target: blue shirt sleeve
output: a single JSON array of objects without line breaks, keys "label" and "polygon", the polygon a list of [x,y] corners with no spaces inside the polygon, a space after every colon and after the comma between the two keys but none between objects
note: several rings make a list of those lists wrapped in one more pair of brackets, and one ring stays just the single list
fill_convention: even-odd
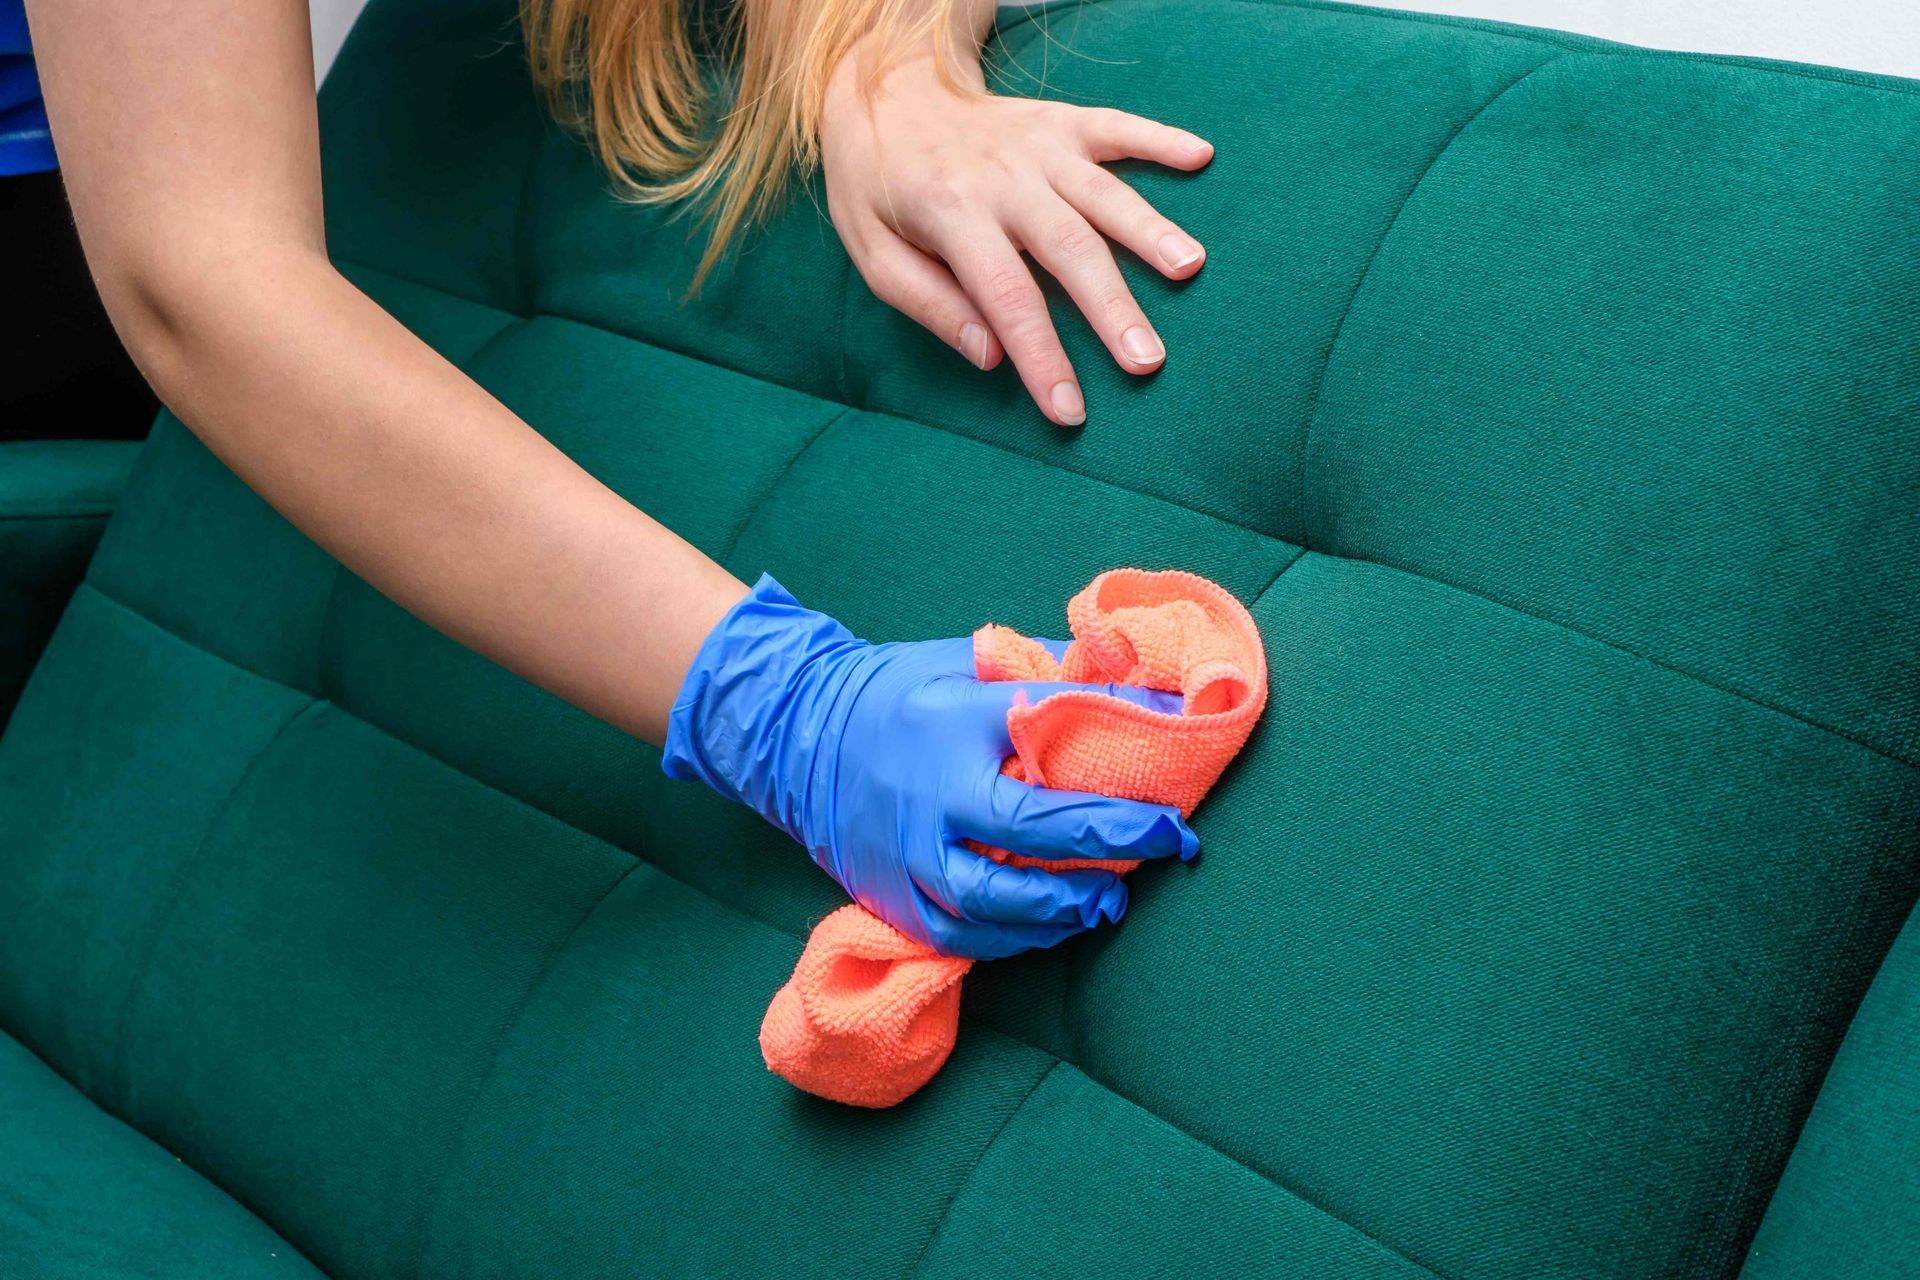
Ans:
[{"label": "blue shirt sleeve", "polygon": [[30,49],[23,0],[0,0],[0,177],[55,169],[57,163],[38,79]]}]

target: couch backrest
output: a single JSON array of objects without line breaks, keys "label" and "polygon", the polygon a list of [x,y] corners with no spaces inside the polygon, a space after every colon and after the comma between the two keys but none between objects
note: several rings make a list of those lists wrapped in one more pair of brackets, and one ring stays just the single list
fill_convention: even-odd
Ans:
[{"label": "couch backrest", "polygon": [[614,1273],[1009,1275],[1206,1271],[1328,1277],[1731,1276],[1850,1017],[1920,887],[1920,324],[1920,85],[1817,69],[1646,53],[1548,33],[1276,0],[1117,0],[1006,15],[1008,81],[1168,118],[1216,141],[1208,173],[1130,175],[1212,255],[1186,287],[1130,272],[1172,353],[1161,375],[1130,382],[1062,310],[1092,411],[1083,433],[1048,429],[1007,372],[984,378],[869,296],[804,200],[689,305],[690,227],[611,200],[583,149],[545,125],[516,47],[509,0],[374,2],[322,93],[332,249],[371,295],[612,486],[745,576],[764,569],[873,639],[961,634],[987,618],[1043,633],[1093,572],[1124,563],[1198,570],[1250,601],[1269,644],[1273,694],[1263,730],[1197,820],[1207,851],[1193,868],[1144,870],[1124,928],[970,977],[961,1049],[935,1085],[893,1112],[850,1111],[795,1094],[758,1062],[757,1019],[836,889],[757,818],[658,775],[656,755],[436,636],[312,548],[166,417],[0,749],[0,1024],[342,1275]]}]

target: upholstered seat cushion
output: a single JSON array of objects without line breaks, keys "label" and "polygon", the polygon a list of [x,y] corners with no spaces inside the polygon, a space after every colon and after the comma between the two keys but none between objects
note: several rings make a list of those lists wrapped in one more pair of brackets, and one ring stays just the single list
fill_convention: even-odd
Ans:
[{"label": "upholstered seat cushion", "polygon": [[1850,1018],[1920,888],[1920,325],[1920,85],[1841,72],[1634,51],[1573,37],[1279,0],[1115,0],[1004,15],[1006,82],[1163,116],[1218,144],[1204,175],[1132,174],[1211,254],[1185,287],[1129,269],[1172,354],[1156,378],[1129,381],[1062,308],[1091,409],[1084,432],[1047,428],[1008,371],[986,378],[869,296],[805,199],[689,303],[690,224],[612,201],[584,149],[546,124],[512,43],[512,3],[374,0],[323,92],[330,245],[361,287],[599,477],[744,576],[765,570],[873,639],[963,634],[988,619],[1044,635],[1075,587],[1116,564],[1193,569],[1247,600],[1268,642],[1272,695],[1264,725],[1195,821],[1206,851],[1193,867],[1142,869],[1122,928],[970,976],[961,1051],[928,1090],[892,1112],[855,1112],[796,1094],[759,1064],[757,1020],[836,888],[752,814],[659,776],[657,755],[431,633],[306,542],[164,416],[0,749],[0,1024],[93,1098],[233,1194],[326,1271],[340,1276],[1255,1274],[1472,1280],[1734,1275]]},{"label": "upholstered seat cushion", "polygon": [[96,1106],[11,1038],[0,1034],[0,1257],[9,1280],[145,1277],[156,1280],[318,1279],[319,1272],[261,1221],[169,1153]]}]

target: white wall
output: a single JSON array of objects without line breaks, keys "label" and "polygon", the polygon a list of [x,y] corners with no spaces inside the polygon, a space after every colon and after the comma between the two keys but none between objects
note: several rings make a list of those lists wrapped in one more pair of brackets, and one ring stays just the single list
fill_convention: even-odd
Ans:
[{"label": "white wall", "polygon": [[[1475,16],[1575,31],[1655,47],[1763,56],[1920,77],[1920,4],[1914,0],[1400,0],[1386,7]],[[323,76],[364,0],[310,0],[317,72]]]},{"label": "white wall", "polygon": [[1378,7],[1471,16],[1579,32],[1633,44],[1692,51],[1748,55],[1853,68],[1920,78],[1920,4],[1913,0],[1389,0]]},{"label": "white wall", "polygon": [[333,61],[354,21],[367,0],[309,0],[311,30],[317,82],[322,79]]}]

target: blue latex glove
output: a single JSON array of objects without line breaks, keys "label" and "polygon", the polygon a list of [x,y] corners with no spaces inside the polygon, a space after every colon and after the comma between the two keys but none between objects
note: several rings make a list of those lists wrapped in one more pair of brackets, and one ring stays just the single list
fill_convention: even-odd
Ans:
[{"label": "blue latex glove", "polygon": [[1061,689],[1097,687],[1160,711],[1178,711],[1178,696],[1131,687],[979,681],[974,674],[971,638],[875,645],[859,640],[834,619],[804,607],[765,575],[704,640],[670,714],[663,766],[669,777],[698,780],[754,809],[795,838],[860,903],[907,935],[949,954],[990,959],[1050,945],[1124,913],[1128,893],[1119,875],[1099,868],[1053,872],[999,864],[963,846],[964,837],[1040,859],[1193,857],[1199,844],[1175,808],[1037,787],[1000,775],[1000,763],[1012,752],[1006,714],[1021,691],[1033,702]]}]

